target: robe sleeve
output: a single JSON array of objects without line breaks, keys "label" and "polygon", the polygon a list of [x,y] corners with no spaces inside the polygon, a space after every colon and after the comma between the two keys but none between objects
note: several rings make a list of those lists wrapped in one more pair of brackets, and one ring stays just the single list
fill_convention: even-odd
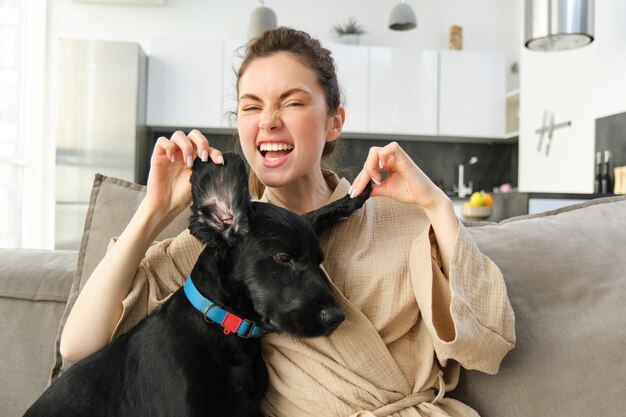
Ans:
[{"label": "robe sleeve", "polygon": [[412,244],[410,260],[411,278],[420,310],[427,327],[431,333],[436,354],[439,361],[444,367],[449,359],[459,362],[465,369],[474,369],[491,374],[497,373],[502,359],[515,345],[515,333],[514,314],[508,298],[505,282],[499,269],[487,256],[483,255],[463,225],[459,222],[456,241],[448,277],[443,274],[441,260],[432,228],[423,232]]},{"label": "robe sleeve", "polygon": [[177,237],[154,243],[148,250],[137,271],[134,276],[130,291],[122,303],[123,307],[122,315],[117,324],[111,339],[112,340],[127,332],[153,311],[160,306],[176,291],[183,285],[186,278],[189,274],[202,248],[201,244],[185,230]]}]

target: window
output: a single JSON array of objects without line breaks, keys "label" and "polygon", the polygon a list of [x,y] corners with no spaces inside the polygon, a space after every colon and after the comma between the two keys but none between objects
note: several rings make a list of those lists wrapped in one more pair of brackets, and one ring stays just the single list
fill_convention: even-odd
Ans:
[{"label": "window", "polygon": [[19,140],[19,131],[22,101],[20,96],[22,79],[21,78],[23,41],[22,34],[22,20],[23,12],[20,0],[0,0],[0,214],[0,247],[21,247],[21,204],[20,191],[22,187],[23,161],[23,148]]},{"label": "window", "polygon": [[46,147],[44,123],[44,101],[46,18],[46,3],[39,0],[0,0],[0,247],[51,247],[50,240],[52,226],[48,227],[44,219],[52,206],[46,199],[50,185],[46,180]]}]

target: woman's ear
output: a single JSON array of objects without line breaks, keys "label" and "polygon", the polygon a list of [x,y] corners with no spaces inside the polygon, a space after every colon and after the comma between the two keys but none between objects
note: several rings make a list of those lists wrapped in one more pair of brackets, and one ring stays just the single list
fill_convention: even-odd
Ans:
[{"label": "woman's ear", "polygon": [[329,129],[326,138],[326,142],[331,142],[335,140],[339,137],[341,133],[343,128],[343,124],[345,123],[345,109],[340,106],[335,114],[330,118],[329,123]]}]

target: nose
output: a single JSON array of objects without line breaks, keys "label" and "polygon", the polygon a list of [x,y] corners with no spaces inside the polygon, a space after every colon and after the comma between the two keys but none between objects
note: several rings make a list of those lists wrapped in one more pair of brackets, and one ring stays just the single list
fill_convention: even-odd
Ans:
[{"label": "nose", "polygon": [[274,109],[268,109],[262,113],[259,122],[258,126],[260,129],[269,130],[279,127],[281,122],[279,115],[279,111]]},{"label": "nose", "polygon": [[345,315],[341,309],[337,307],[329,307],[323,309],[320,313],[321,320],[329,329],[333,330],[339,326],[345,319]]}]

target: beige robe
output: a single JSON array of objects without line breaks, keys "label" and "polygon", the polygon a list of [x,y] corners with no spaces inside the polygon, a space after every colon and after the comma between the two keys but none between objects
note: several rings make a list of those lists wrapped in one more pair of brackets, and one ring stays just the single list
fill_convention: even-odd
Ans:
[{"label": "beige robe", "polygon": [[[515,344],[514,317],[502,276],[495,264],[481,253],[463,226],[459,224],[449,279],[443,274],[434,234],[422,209],[383,198],[370,198],[362,209],[337,225],[322,238],[322,245],[325,255],[323,266],[332,289],[346,316],[346,321],[329,337],[301,339],[287,335],[271,334],[263,337],[263,351],[271,383],[261,406],[266,416],[349,416],[353,417],[478,416],[471,408],[443,394],[456,386],[461,366],[493,374],[497,372],[502,358]],[[158,243],[149,249],[136,274],[130,294],[124,301],[124,313],[115,335],[125,332],[166,300],[184,282],[202,248],[198,241],[186,231],[175,238]],[[347,194],[349,183],[326,172],[326,181],[335,189],[331,202]],[[278,204],[272,193],[267,190],[262,200]]]}]

